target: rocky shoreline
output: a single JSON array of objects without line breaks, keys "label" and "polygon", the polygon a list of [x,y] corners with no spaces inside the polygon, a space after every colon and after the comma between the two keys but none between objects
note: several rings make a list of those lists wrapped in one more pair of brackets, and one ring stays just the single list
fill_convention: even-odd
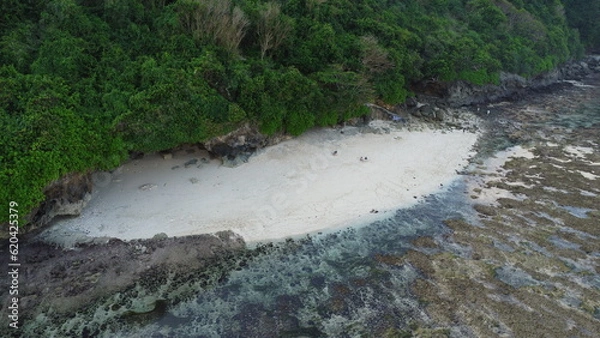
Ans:
[{"label": "rocky shoreline", "polygon": [[[461,332],[462,337],[504,336],[509,337],[595,337],[600,330],[600,243],[598,199],[600,195],[600,147],[598,136],[600,132],[600,104],[599,98],[600,78],[597,74],[582,80],[579,89],[571,86],[529,97],[525,100],[488,105],[492,113],[485,116],[488,124],[488,142],[480,145],[482,155],[464,174],[471,187],[466,191],[478,215],[475,220],[449,219],[444,222],[452,231],[447,237],[435,239],[438,247],[455,247],[461,250],[440,250],[434,253],[419,247],[415,249],[420,255],[398,258],[419,268],[423,275],[410,288],[420,298],[431,319],[430,325],[438,331]],[[487,160],[482,159],[509,145],[519,145],[506,154]]]},{"label": "rocky shoreline", "polygon": [[[240,237],[231,232],[176,238],[159,238],[126,242],[107,238],[97,239],[94,243],[84,244],[68,252],[44,243],[29,241],[35,232],[22,236],[19,256],[25,268],[21,276],[22,287],[20,291],[22,320],[50,323],[73,313],[82,312],[64,324],[85,328],[77,332],[81,336],[93,336],[104,327],[88,327],[82,324],[87,316],[98,315],[116,318],[111,320],[147,321],[164,313],[164,309],[190,293],[191,289],[180,289],[183,284],[179,282],[191,275],[203,275],[203,287],[219,283],[231,271],[245,265],[248,260],[268,250],[272,245],[248,250]],[[486,104],[479,114],[493,124],[502,125],[498,129],[514,142],[540,142],[535,136],[537,126],[531,122],[544,117],[545,112],[526,111],[527,101],[516,101],[512,104],[492,103],[500,98],[517,100],[526,97],[539,105],[541,100],[549,100],[510,89],[508,96],[488,97],[482,101],[474,100],[468,104]],[[48,190],[49,201],[41,207],[41,223],[49,223],[49,215],[61,215],[76,214],[92,189],[92,175],[71,175],[50,186]],[[282,140],[287,136],[280,135],[275,138],[256,136],[256,131],[247,125],[242,130],[208,142],[204,147],[221,157],[235,161],[240,155]],[[447,256],[430,256],[434,263],[421,267],[419,261],[412,262],[410,256],[405,260],[422,269],[426,278],[413,286],[414,292],[431,304],[428,309],[443,327],[449,315],[443,305],[458,299],[441,299],[423,287],[428,283],[449,283],[448,270],[439,259],[447,261]],[[459,98],[454,101],[425,95],[417,96],[417,103],[389,109],[407,120],[412,116],[439,121],[431,112],[448,111],[452,105],[464,105]],[[599,71],[600,58],[592,57],[586,66],[569,66],[573,71],[557,71],[562,77],[551,83],[560,83],[558,91],[571,87],[571,83],[557,82],[566,79],[582,79],[589,70]],[[494,220],[507,212],[520,207],[512,200],[501,200],[501,209],[491,208],[483,205],[475,207],[481,214]],[[448,222],[448,226],[456,231],[455,242],[467,246],[473,238],[464,230],[471,227],[459,222]],[[479,261],[489,253],[481,247],[473,247],[480,251],[477,258],[454,257],[452,261],[459,266],[473,267],[473,260]],[[558,154],[552,155],[552,147],[540,146],[535,150],[538,155],[562,159],[564,155]],[[508,165],[521,169],[522,178],[529,174],[526,169],[533,164],[515,160]],[[0,264],[8,265],[7,244],[0,249]],[[4,337],[22,336],[22,332],[7,331],[4,326],[0,331]],[[523,188],[500,183],[501,187],[517,193],[523,193]],[[591,316],[595,317],[600,308],[597,304],[585,303],[592,308]],[[449,93],[464,95],[476,95],[466,90],[456,90]],[[32,337],[45,335],[32,328],[28,334]],[[552,106],[554,116],[561,113],[555,102]],[[0,282],[8,286],[8,275],[0,277]],[[534,86],[527,90],[537,94],[541,87]],[[577,142],[586,138],[586,130],[582,130]],[[104,304],[104,313],[98,314],[98,304]],[[498,265],[495,275],[503,275],[502,267]],[[448,288],[461,288],[465,286],[447,284]],[[4,308],[0,314],[6,318],[8,309]],[[580,230],[594,233],[593,229],[586,227]],[[2,295],[3,304],[7,304],[7,294]],[[597,252],[597,248],[590,246],[589,252]],[[465,281],[475,289],[481,287]],[[132,299],[145,300],[134,304]],[[475,201],[479,192],[473,191]],[[555,189],[569,189],[567,185]],[[597,219],[597,214],[591,214],[592,219]],[[520,268],[529,272],[529,266]],[[158,290],[166,284],[166,289]]]},{"label": "rocky shoreline", "polygon": [[[5,325],[0,328],[0,336],[5,337],[39,337],[48,336],[44,326],[27,326],[29,321],[56,323],[70,317],[75,323],[80,315],[82,323],[77,323],[80,329],[70,333],[80,337],[96,336],[101,328],[85,325],[86,317],[99,310],[97,304],[104,304],[104,316],[113,320],[128,320],[141,321],[150,319],[162,313],[164,307],[177,302],[180,297],[187,297],[192,290],[177,290],[183,282],[199,275],[203,288],[223,280],[231,270],[235,269],[260,251],[248,252],[242,238],[228,230],[211,235],[203,235],[174,238],[158,235],[148,240],[136,240],[125,242],[117,239],[99,238],[91,243],[80,244],[69,250],[38,241],[22,242],[19,253],[20,270],[19,275],[19,330],[13,330]],[[9,257],[3,245],[0,264],[8,267]],[[8,293],[2,293],[2,304],[8,304]],[[10,284],[5,273],[0,280],[5,285]],[[8,318],[7,307],[2,307],[1,316]]]},{"label": "rocky shoreline", "polygon": [[449,107],[476,106],[491,104],[502,101],[516,101],[540,92],[548,91],[549,87],[572,84],[564,81],[574,80],[578,82],[591,74],[600,72],[600,55],[589,55],[582,60],[570,62],[552,71],[527,79],[515,74],[501,73],[498,84],[480,85],[475,85],[462,81],[447,83],[431,80],[422,81],[414,85],[413,89],[417,94],[416,100],[437,108]]}]

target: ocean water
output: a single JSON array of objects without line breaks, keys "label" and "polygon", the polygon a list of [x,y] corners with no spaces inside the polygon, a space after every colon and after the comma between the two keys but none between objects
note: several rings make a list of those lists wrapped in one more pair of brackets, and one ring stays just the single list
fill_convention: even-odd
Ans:
[{"label": "ocean water", "polygon": [[[212,288],[199,290],[195,296],[168,309],[162,317],[152,322],[109,333],[111,337],[343,337],[377,336],[394,329],[401,332],[418,322],[426,324],[429,320],[418,300],[411,294],[410,283],[421,274],[415,267],[402,262],[401,255],[414,248],[410,241],[422,236],[439,237],[449,233],[442,220],[454,218],[470,218],[471,213],[464,192],[465,186],[459,180],[445,192],[430,196],[423,202],[411,208],[399,210],[393,218],[362,227],[344,230],[336,233],[310,237],[284,245],[251,261],[241,269],[231,272],[226,281]],[[469,254],[461,247],[417,248],[431,252],[442,249],[460,255]]]}]

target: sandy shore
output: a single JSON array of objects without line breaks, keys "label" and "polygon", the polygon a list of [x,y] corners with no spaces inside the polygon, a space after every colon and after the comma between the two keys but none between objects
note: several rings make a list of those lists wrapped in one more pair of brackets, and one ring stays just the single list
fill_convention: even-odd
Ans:
[{"label": "sandy shore", "polygon": [[382,133],[360,133],[356,127],[313,130],[297,138],[259,151],[240,167],[231,168],[223,167],[218,159],[209,160],[209,155],[198,149],[183,150],[166,159],[157,154],[129,162],[111,174],[96,176],[97,187],[92,199],[80,217],[60,221],[40,235],[45,240],[69,245],[74,241],[94,237],[115,237],[123,239],[150,238],[159,233],[175,236],[209,233],[229,229],[239,234],[249,243],[279,239],[364,224],[387,217],[396,209],[413,205],[423,196],[440,191],[457,179],[456,171],[465,166],[478,135],[461,131],[445,132],[438,130],[411,132],[396,129],[384,122],[376,121],[371,126],[387,131]]}]

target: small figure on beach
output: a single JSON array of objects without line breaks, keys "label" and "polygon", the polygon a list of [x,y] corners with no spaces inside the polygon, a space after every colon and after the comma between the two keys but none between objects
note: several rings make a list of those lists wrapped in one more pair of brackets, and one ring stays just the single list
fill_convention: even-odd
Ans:
[{"label": "small figure on beach", "polygon": [[363,162],[369,161],[367,160],[369,159],[365,156],[366,157],[360,157],[360,161]]},{"label": "small figure on beach", "polygon": [[369,212],[372,213],[378,213],[379,211],[375,209],[373,209]]},{"label": "small figure on beach", "polygon": [[335,151],[333,151],[332,155],[335,156],[339,153],[338,152],[336,149]]}]

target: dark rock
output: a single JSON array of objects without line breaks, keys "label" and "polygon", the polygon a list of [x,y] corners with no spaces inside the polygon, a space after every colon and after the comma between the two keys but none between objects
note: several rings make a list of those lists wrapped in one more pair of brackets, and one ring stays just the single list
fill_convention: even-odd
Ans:
[{"label": "dark rock", "polygon": [[222,159],[223,163],[222,162],[223,166],[231,168],[237,167],[245,163],[247,163],[249,158],[252,154],[253,153],[246,152],[242,152],[244,153],[240,153],[235,156],[229,155],[225,157]]},{"label": "dark rock", "polygon": [[444,121],[446,114],[446,110],[441,108],[437,108],[433,110],[435,111],[435,115],[435,117],[434,115],[435,120],[440,121]]},{"label": "dark rock", "polygon": [[456,107],[469,105],[482,104],[493,102],[509,97],[517,92],[526,88],[530,83],[524,78],[516,74],[500,73],[500,83],[497,85],[490,84],[482,85],[476,85],[463,81],[457,81],[449,85],[444,96],[450,106]]},{"label": "dark rock", "polygon": [[407,108],[412,108],[416,107],[418,103],[416,99],[414,97],[410,97],[406,99],[405,104]]},{"label": "dark rock", "polygon": [[386,120],[390,119],[394,116],[393,112],[392,112],[384,107],[369,103],[365,104],[370,110],[369,120]]},{"label": "dark rock", "polygon": [[443,103],[451,107],[455,107],[484,104],[507,100],[519,99],[529,91],[543,90],[550,86],[560,84],[565,80],[581,80],[593,72],[600,70],[600,56],[588,56],[583,60],[571,62],[553,70],[528,79],[515,74],[501,72],[498,84],[475,85],[464,81],[457,81],[448,83],[432,79],[424,80],[413,84],[411,89],[418,94],[416,99],[407,100],[406,106],[412,109],[413,115],[418,116],[422,115],[427,118],[432,118],[432,112],[427,108],[423,109],[419,106],[425,103],[433,107],[443,107]]},{"label": "dark rock", "polygon": [[217,143],[211,147],[210,151],[220,157],[224,157],[231,156],[235,157],[240,150],[233,147],[226,143]]},{"label": "dark rock", "polygon": [[270,136],[260,133],[257,126],[253,126],[246,124],[228,134],[206,141],[202,146],[212,154],[222,159],[232,161],[239,156],[246,157],[253,153],[257,150],[264,147],[279,143],[284,140],[291,137],[281,133]]},{"label": "dark rock", "polygon": [[140,159],[144,157],[144,153],[140,151],[130,151],[129,154],[129,158],[133,160],[138,159]]},{"label": "dark rock", "polygon": [[417,111],[418,111],[418,116],[428,119],[432,119],[432,118],[434,115],[434,111],[432,106],[428,104],[424,104],[424,105],[420,107]]},{"label": "dark rock", "polygon": [[[23,237],[19,252],[19,260],[27,263],[20,272],[26,283],[19,285],[19,295],[28,305],[19,309],[19,321],[31,320],[41,313],[48,313],[50,307],[53,316],[70,316],[74,313],[89,313],[84,309],[95,308],[102,303],[113,311],[114,315],[142,321],[162,316],[168,303],[158,298],[145,310],[132,307],[129,301],[139,296],[137,289],[141,289],[140,294],[155,292],[158,287],[167,287],[164,291],[179,294],[181,285],[195,278],[205,271],[213,271],[223,276],[233,269],[233,264],[245,251],[245,245],[241,237],[230,231],[224,231],[213,235],[199,235],[180,238],[167,238],[158,235],[154,239],[129,241],[111,240],[104,244],[85,244],[71,250],[67,250],[38,241],[28,241]],[[89,320],[82,323],[91,332],[100,329],[99,324]],[[119,293],[122,298],[118,303],[107,301],[106,297]],[[0,264],[6,266],[9,262],[9,255],[0,255]],[[10,277],[4,273],[0,278],[0,283],[7,285]],[[8,292],[0,296],[0,301],[7,304],[9,296]],[[0,336],[5,336],[3,329],[0,329]]]},{"label": "dark rock", "polygon": [[197,164],[198,160],[198,159],[195,158],[190,160],[186,162],[185,161],[184,167],[186,168],[190,168],[188,167],[193,166]]},{"label": "dark rock", "polygon": [[367,126],[374,118],[373,119],[374,114],[368,114],[366,115],[350,119],[342,124],[345,126],[348,126],[363,127]]}]

